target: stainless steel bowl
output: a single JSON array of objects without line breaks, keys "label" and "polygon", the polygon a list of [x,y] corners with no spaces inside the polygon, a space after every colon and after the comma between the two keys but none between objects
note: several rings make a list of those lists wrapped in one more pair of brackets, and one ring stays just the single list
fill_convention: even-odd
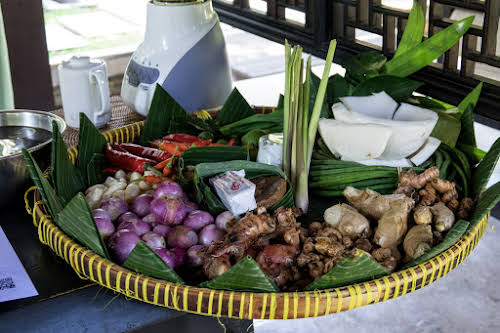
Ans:
[{"label": "stainless steel bowl", "polygon": [[[32,136],[40,132],[47,134],[48,132],[52,133],[52,120],[56,121],[61,132],[66,129],[66,124],[62,118],[53,114],[44,111],[24,110],[4,110],[0,112],[0,145],[2,149],[2,153],[0,153],[0,207],[14,200],[20,200],[31,180],[20,148],[26,148],[31,152],[43,171],[49,165],[50,157],[50,150],[51,136],[44,137],[44,140],[36,140],[37,138]],[[8,155],[4,156],[6,148]]]}]

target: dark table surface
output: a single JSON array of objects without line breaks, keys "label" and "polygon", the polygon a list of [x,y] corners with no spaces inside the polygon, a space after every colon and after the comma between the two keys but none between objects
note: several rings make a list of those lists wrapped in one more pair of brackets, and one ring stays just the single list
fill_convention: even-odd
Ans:
[{"label": "dark table surface", "polygon": [[50,332],[123,332],[127,331],[168,332],[172,330],[179,332],[224,332],[224,326],[227,332],[246,332],[253,322],[247,320],[243,321],[211,318],[189,314],[151,305],[127,298],[95,284],[90,281],[80,279],[68,264],[54,254],[50,249],[39,242],[37,232],[31,217],[26,213],[23,200],[23,188],[12,199],[10,203],[1,208],[0,224],[10,242],[26,270],[39,294],[39,296],[0,303],[0,332],[33,332],[37,331]]}]

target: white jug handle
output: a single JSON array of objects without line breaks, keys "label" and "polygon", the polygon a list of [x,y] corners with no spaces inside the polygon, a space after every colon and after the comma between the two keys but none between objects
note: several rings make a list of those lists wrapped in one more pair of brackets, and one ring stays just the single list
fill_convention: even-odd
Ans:
[{"label": "white jug handle", "polygon": [[101,107],[98,112],[94,114],[94,122],[97,122],[99,118],[106,114],[109,110],[108,111],[108,106],[110,103],[109,88],[107,85],[108,83],[106,79],[106,74],[103,70],[99,69],[98,70],[92,71],[90,73],[89,79],[95,78],[99,89],[99,93],[101,102]]}]

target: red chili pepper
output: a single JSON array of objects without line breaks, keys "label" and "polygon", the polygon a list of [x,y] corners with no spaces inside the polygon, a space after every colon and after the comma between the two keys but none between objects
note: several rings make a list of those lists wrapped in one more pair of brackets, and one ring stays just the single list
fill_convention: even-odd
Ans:
[{"label": "red chili pepper", "polygon": [[123,153],[129,152],[123,148],[118,144],[113,144],[113,149],[118,151],[121,152],[125,152]]},{"label": "red chili pepper", "polygon": [[199,146],[207,145],[211,143],[211,140],[203,140],[196,136],[185,134],[171,134],[164,137],[162,138],[165,140],[169,140],[184,143],[192,143],[190,144],[196,143],[198,147]]},{"label": "red chili pepper", "polygon": [[159,148],[162,150],[166,151],[172,155],[179,156],[187,149],[190,148],[190,144],[180,143],[174,143],[166,141],[164,141],[160,144]]},{"label": "red chili pepper", "polygon": [[107,168],[101,171],[104,173],[109,174],[110,174],[114,175],[116,172],[120,170],[120,168],[116,167],[110,167],[108,168]]},{"label": "red chili pepper", "polygon": [[144,173],[144,167],[146,163],[153,165],[155,164],[155,161],[141,157],[136,156],[130,153],[114,150],[109,143],[106,146],[105,153],[106,157],[110,162],[111,164],[116,166],[127,171],[136,171],[140,173]]},{"label": "red chili pepper", "polygon": [[142,145],[128,143],[124,143],[119,146],[124,149],[130,153],[144,158],[148,158],[153,160],[157,162],[161,162],[166,160],[172,155],[167,152],[159,149],[141,146]]},{"label": "red chili pepper", "polygon": [[235,141],[235,139],[233,138],[231,138],[228,143],[228,146],[233,146],[233,145]]},{"label": "red chili pepper", "polygon": [[145,176],[145,178],[146,182],[151,183],[159,183],[165,181],[172,181],[172,179],[168,177],[164,177],[156,175],[147,175],[149,176]]},{"label": "red chili pepper", "polygon": [[[170,162],[172,158],[171,157],[169,158],[168,159],[161,162],[155,165],[154,168],[158,170],[163,170]],[[176,159],[175,157],[173,164],[174,162],[175,164]]]}]

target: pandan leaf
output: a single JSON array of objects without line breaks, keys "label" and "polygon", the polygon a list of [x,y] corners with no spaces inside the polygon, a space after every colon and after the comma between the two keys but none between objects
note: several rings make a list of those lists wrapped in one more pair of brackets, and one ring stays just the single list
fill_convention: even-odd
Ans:
[{"label": "pandan leaf", "polygon": [[255,114],[252,116],[221,127],[220,131],[223,135],[228,136],[238,137],[243,135],[255,129],[266,130],[270,132],[279,132],[283,131],[283,109],[281,108],[271,113],[265,114]]},{"label": "pandan leaf", "polygon": [[472,230],[500,201],[500,181],[492,186],[482,193],[478,201],[472,214],[471,221],[468,231]]},{"label": "pandan leaf", "polygon": [[462,114],[460,119],[461,123],[461,131],[457,142],[463,144],[475,147],[477,146],[476,141],[475,135],[474,124],[473,109],[474,107],[472,103],[470,103]]},{"label": "pandan leaf", "polygon": [[327,88],[327,94],[326,98],[329,105],[332,105],[336,103],[340,102],[340,97],[350,96],[350,88],[349,84],[345,78],[339,74],[335,74],[329,78]]},{"label": "pandan leaf", "polygon": [[460,143],[457,143],[457,148],[459,149],[466,154],[469,159],[470,160],[475,163],[479,163],[484,157],[486,154],[486,152],[476,147]]},{"label": "pandan leaf", "polygon": [[458,220],[453,227],[447,234],[443,241],[418,258],[403,267],[405,269],[413,266],[418,265],[436,256],[443,252],[455,244],[465,233],[470,224],[469,222],[462,220]]},{"label": "pandan leaf", "polygon": [[500,137],[494,143],[490,149],[480,163],[475,169],[472,174],[472,191],[471,193],[475,196],[480,194],[485,189],[490,177],[494,170],[496,166],[500,156]]},{"label": "pandan leaf", "polygon": [[414,1],[413,6],[410,12],[409,17],[400,42],[394,57],[395,58],[401,55],[420,44],[423,38],[426,20],[425,19],[425,15],[421,7],[417,1]]},{"label": "pandan leaf", "polygon": [[[309,120],[310,118],[313,110],[321,80],[318,76],[311,72],[310,78],[310,82],[309,115]],[[327,118],[332,117],[332,113],[329,111],[327,98],[325,98],[321,108],[320,114],[320,118]]]},{"label": "pandan leaf", "polygon": [[67,203],[79,192],[85,189],[85,182],[79,170],[72,163],[68,153],[68,150],[63,140],[56,121],[53,121],[52,161],[51,159],[51,165],[52,177],[57,194],[61,198],[63,203]]},{"label": "pandan leaf", "polygon": [[244,98],[240,93],[237,88],[234,88],[224,105],[218,114],[217,113],[216,122],[219,126],[223,126],[249,117],[254,115],[255,113],[253,109]]},{"label": "pandan leaf", "polygon": [[[80,113],[80,131],[78,149],[78,155],[76,165],[79,170],[81,175],[87,175],[90,168],[89,164],[95,154],[103,154],[107,142],[105,138],[88,118],[84,113]],[[90,183],[86,178],[86,185],[91,186],[96,183]]]},{"label": "pandan leaf", "polygon": [[354,90],[352,94],[354,96],[368,96],[372,94],[384,91],[388,94],[395,100],[399,102],[405,101],[412,96],[413,92],[423,85],[423,83],[405,78],[394,76],[382,75],[384,76],[378,76],[367,80],[358,85]]},{"label": "pandan leaf", "polygon": [[467,95],[457,107],[460,112],[459,113],[459,117],[466,111],[469,105],[472,105],[472,111],[475,109],[481,93],[483,85],[482,81],[479,85],[474,88],[472,92]]},{"label": "pandan leaf", "polygon": [[182,284],[185,283],[174,270],[166,263],[148,246],[143,241],[139,241],[123,264],[124,267],[139,273],[170,282]]},{"label": "pandan leaf", "polygon": [[378,76],[380,71],[386,63],[387,59],[384,55],[376,51],[369,51],[360,53],[344,61],[342,65],[346,70],[346,79],[350,79],[358,83],[372,77]]},{"label": "pandan leaf", "polygon": [[388,274],[389,271],[372,258],[369,254],[361,250],[357,249],[355,255],[352,257],[346,257],[331,270],[307,286],[304,290],[315,290],[333,288],[346,285],[360,282],[377,278]]},{"label": "pandan leaf", "polygon": [[423,42],[392,59],[385,64],[384,68],[384,72],[389,75],[405,77],[414,73],[428,65],[438,58],[459,41],[460,38],[465,34],[472,24],[474,17],[472,16],[456,22]]},{"label": "pandan leaf", "polygon": [[184,166],[193,165],[193,166],[203,162],[218,162],[236,160],[243,160],[248,159],[248,150],[246,147],[236,146],[205,146],[201,147],[194,147],[186,150],[181,156],[182,162]]},{"label": "pandan leaf", "polygon": [[452,116],[444,112],[440,111],[434,111],[439,115],[438,121],[433,130],[431,136],[438,139],[443,143],[453,148],[455,147],[457,141],[460,134],[461,128],[461,124],[459,120]]},{"label": "pandan leaf", "polygon": [[407,102],[420,107],[437,111],[445,111],[449,109],[453,109],[456,107],[454,106],[435,99],[423,96],[412,96],[411,98],[407,100]]},{"label": "pandan leaf", "polygon": [[27,149],[23,149],[22,152],[23,153],[28,170],[34,183],[37,187],[41,195],[43,201],[50,215],[55,219],[57,215],[63,208],[63,204],[60,199],[57,195],[54,189],[49,182],[44,176],[38,165],[34,159],[32,155]]},{"label": "pandan leaf", "polygon": [[87,182],[89,187],[98,184],[102,183],[106,180],[106,175],[101,171],[104,169],[110,164],[104,154],[100,153],[94,153],[88,163],[87,172]]},{"label": "pandan leaf", "polygon": [[56,223],[65,233],[81,243],[88,248],[103,257],[110,259],[110,257],[105,243],[99,233],[91,211],[82,193],[78,193],[64,208],[59,214]]},{"label": "pandan leaf", "polygon": [[259,292],[277,292],[279,290],[272,280],[265,274],[257,263],[250,257],[248,256],[241,260],[227,271],[221,275],[209,281],[204,282],[200,284],[201,287],[222,290],[254,291]]}]

